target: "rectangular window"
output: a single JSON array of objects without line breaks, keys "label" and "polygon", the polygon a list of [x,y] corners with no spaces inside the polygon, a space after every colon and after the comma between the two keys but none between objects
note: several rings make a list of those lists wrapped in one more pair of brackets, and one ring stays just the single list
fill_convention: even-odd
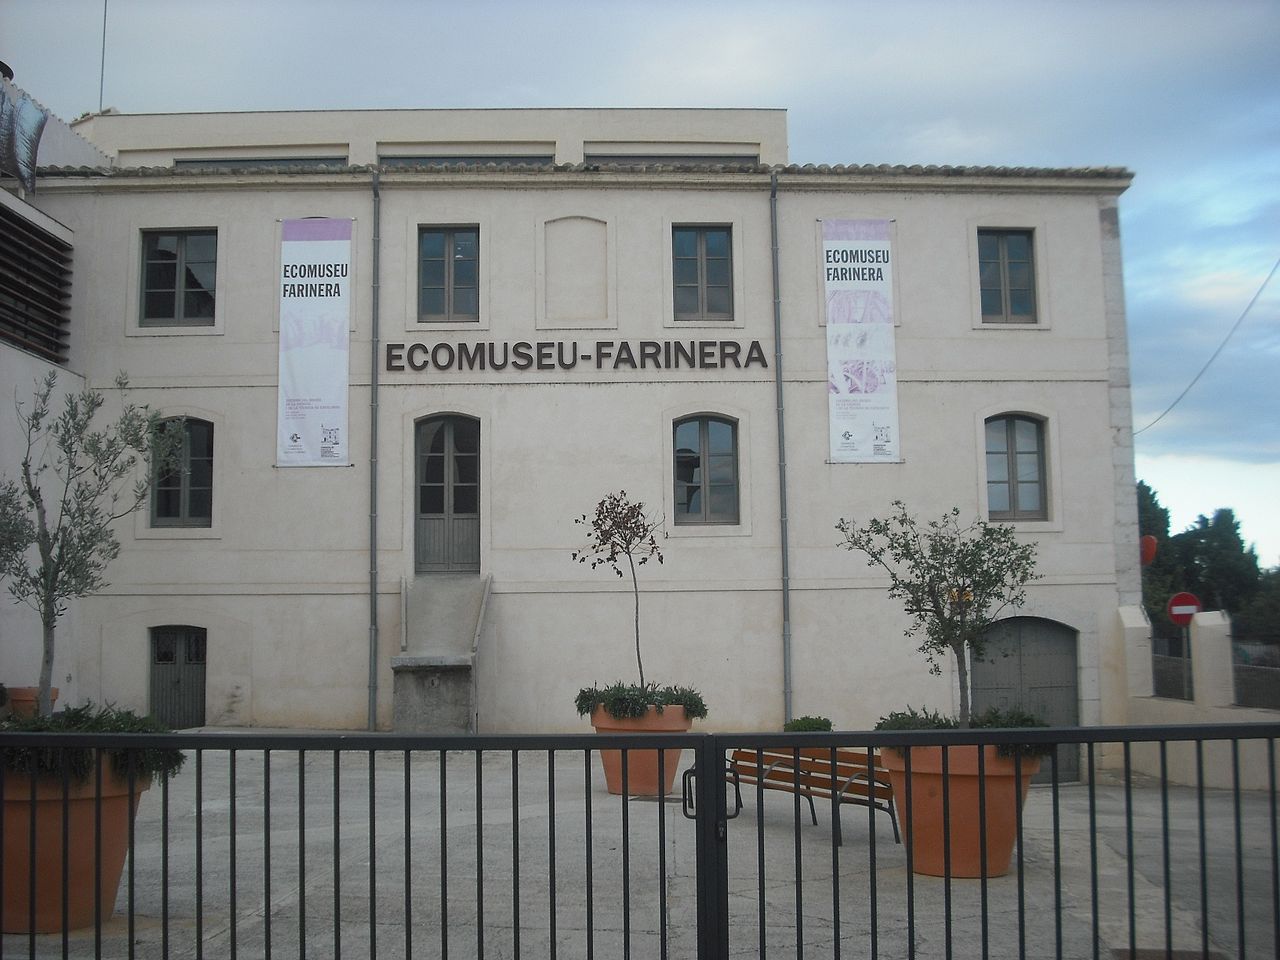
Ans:
[{"label": "rectangular window", "polygon": [[462,227],[422,227],[419,232],[419,320],[423,322],[470,322],[479,320],[479,228],[475,226]]},{"label": "rectangular window", "polygon": [[210,326],[214,323],[217,235],[215,230],[184,230],[180,231],[144,231],[143,238],[142,289],[141,324],[145,326]]},{"label": "rectangular window", "polygon": [[1004,323],[1033,324],[1037,322],[1036,311],[1033,254],[1033,235],[1031,230],[978,230],[978,247],[982,319],[984,323]]},{"label": "rectangular window", "polygon": [[674,226],[672,236],[674,318],[683,321],[729,321],[733,320],[732,259],[732,235],[730,226]]}]

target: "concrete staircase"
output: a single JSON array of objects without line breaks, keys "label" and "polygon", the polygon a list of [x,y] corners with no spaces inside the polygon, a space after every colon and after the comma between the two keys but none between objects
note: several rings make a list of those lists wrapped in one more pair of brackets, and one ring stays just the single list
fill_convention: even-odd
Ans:
[{"label": "concrete staircase", "polygon": [[425,574],[404,582],[404,651],[390,660],[393,673],[393,726],[397,732],[450,733],[475,732],[475,645],[487,600],[489,579],[473,574]]}]

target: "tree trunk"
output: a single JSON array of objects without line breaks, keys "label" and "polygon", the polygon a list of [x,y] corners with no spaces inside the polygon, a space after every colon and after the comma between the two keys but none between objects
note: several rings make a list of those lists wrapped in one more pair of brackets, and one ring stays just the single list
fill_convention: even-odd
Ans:
[{"label": "tree trunk", "polygon": [[959,724],[963,728],[969,728],[971,707],[970,702],[968,648],[965,644],[953,648],[958,670],[958,678],[960,697]]},{"label": "tree trunk", "polygon": [[38,716],[49,716],[52,712],[52,674],[55,645],[56,618],[53,610],[42,610],[43,632],[43,650],[39,683],[37,710]]},{"label": "tree trunk", "polygon": [[633,583],[635,644],[640,684],[642,688],[645,684],[641,654],[639,617],[640,613],[640,604],[638,588],[638,580],[634,560],[628,553],[628,559]]}]

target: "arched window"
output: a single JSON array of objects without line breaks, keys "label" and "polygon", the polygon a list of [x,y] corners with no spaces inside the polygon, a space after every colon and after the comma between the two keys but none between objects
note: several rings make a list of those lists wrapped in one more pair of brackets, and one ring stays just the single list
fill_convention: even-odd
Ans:
[{"label": "arched window", "polygon": [[737,423],[729,419],[711,416],[694,416],[677,421],[674,425],[674,487],[673,508],[675,524],[737,524],[739,520],[739,497],[737,439]]},{"label": "arched window", "polygon": [[165,421],[162,428],[181,424],[182,439],[176,462],[170,469],[157,469],[152,494],[151,522],[153,527],[210,527],[212,523],[213,424],[199,419],[183,418]]},{"label": "arched window", "polygon": [[1024,415],[1002,415],[985,420],[988,516],[993,520],[1048,520],[1046,459],[1044,421]]}]

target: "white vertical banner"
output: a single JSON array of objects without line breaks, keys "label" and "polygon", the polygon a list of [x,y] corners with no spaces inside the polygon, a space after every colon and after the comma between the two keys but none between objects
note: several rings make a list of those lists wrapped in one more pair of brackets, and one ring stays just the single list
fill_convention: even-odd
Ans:
[{"label": "white vertical banner", "polygon": [[350,288],[352,220],[316,218],[283,221],[281,239],[279,378],[277,432],[277,466],[345,466],[350,463],[348,444],[349,339],[351,308]]},{"label": "white vertical banner", "polygon": [[837,463],[884,463],[900,461],[890,220],[828,220],[822,222],[822,229],[828,368],[830,460]]}]

